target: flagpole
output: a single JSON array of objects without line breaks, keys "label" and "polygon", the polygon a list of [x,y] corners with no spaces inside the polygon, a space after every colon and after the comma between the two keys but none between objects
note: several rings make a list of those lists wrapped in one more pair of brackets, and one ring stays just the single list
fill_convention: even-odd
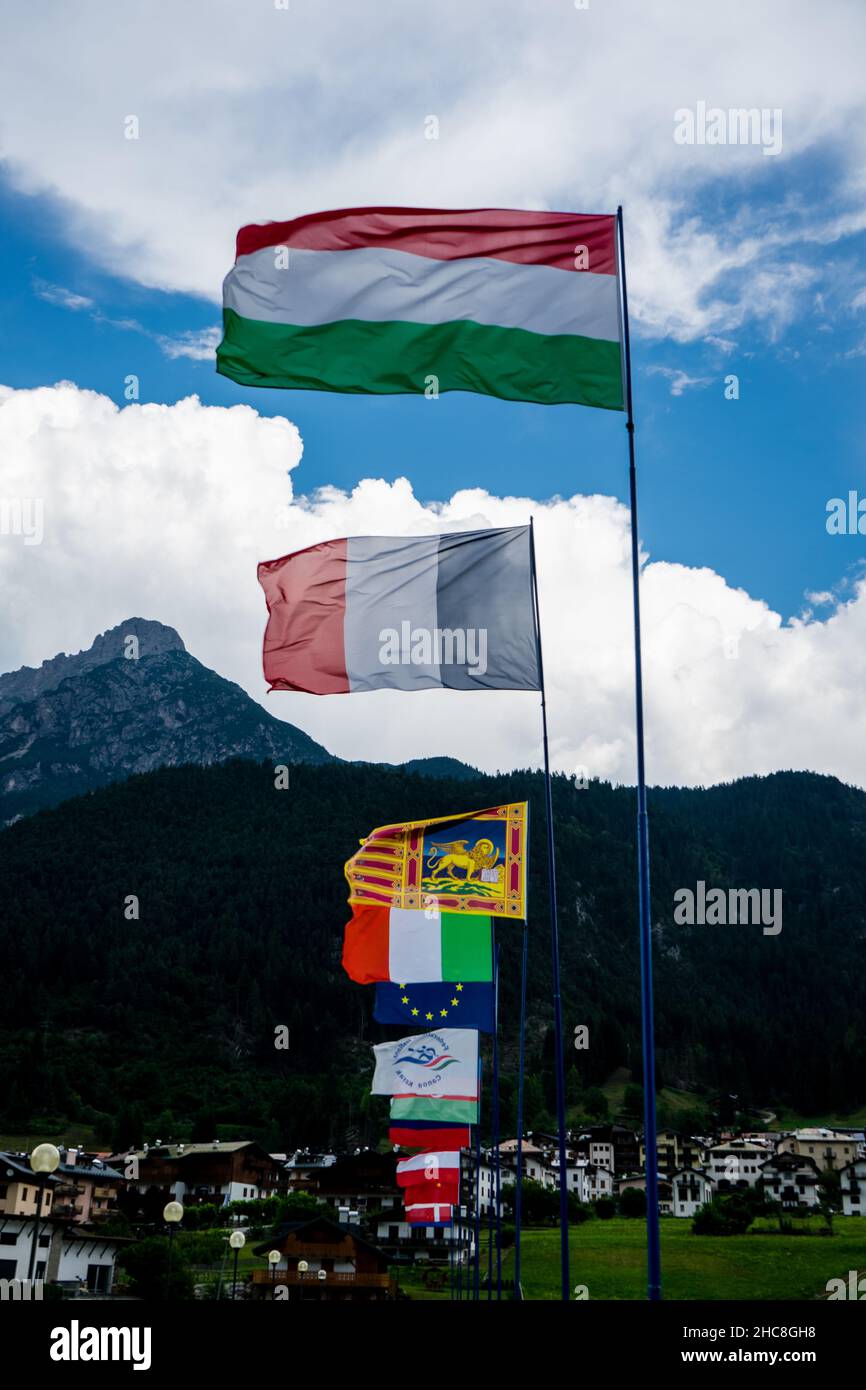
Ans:
[{"label": "flagpole", "polygon": [[629,482],[635,665],[635,696],[638,787],[637,792],[637,845],[638,851],[644,1117],[644,1135],[647,1213],[647,1298],[656,1302],[662,1297],[661,1282],[658,1170],[653,1010],[653,987],[648,824],[645,764],[639,580],[640,565],[631,363],[622,206],[616,210],[621,284],[629,462]]},{"label": "flagpole", "polygon": [[534,538],[534,522],[530,517],[530,538],[531,570],[536,632],[536,645],[541,699],[545,788],[552,957],[556,1092],[559,1156],[561,1251],[561,1301],[569,1301],[570,1291],[568,1211],[565,1112],[565,1090],[560,982],[560,965],[552,797],[545,688]]},{"label": "flagpole", "polygon": [[495,948],[494,1000],[496,1031],[494,1035],[494,1056],[493,1060],[494,1072],[493,1088],[495,1175],[495,1188],[492,1187],[495,1205],[496,1251],[497,1273],[497,1301],[501,1300],[502,1290],[501,1210],[500,1203],[501,1181],[500,1161],[501,1125],[499,1065],[498,1030],[498,1012],[501,944],[497,942]]},{"label": "flagpole", "polygon": [[521,1229],[522,1205],[523,1151],[525,1051],[526,980],[527,970],[528,932],[525,920],[522,929],[522,952],[520,998],[519,1053],[517,1120],[516,1184],[515,1193],[515,1283],[514,1298],[520,1300],[521,1264]]},{"label": "flagpole", "polygon": [[481,1094],[482,1062],[479,1054],[478,1067],[478,1093],[475,1154],[475,1205],[474,1222],[475,1240],[474,1263],[474,1288],[473,1293],[474,1301],[479,1301],[480,1295],[480,1177],[481,1155]]},{"label": "flagpole", "polygon": [[498,1142],[498,1008],[498,963],[499,947],[495,940],[495,919],[493,919],[492,941],[493,965],[494,1021],[492,1068],[491,1123],[491,1135],[492,1145],[490,1161],[489,1205],[488,1216],[487,1300],[491,1302],[493,1295],[493,1261],[495,1218],[494,1177],[494,1166],[493,1153]]}]

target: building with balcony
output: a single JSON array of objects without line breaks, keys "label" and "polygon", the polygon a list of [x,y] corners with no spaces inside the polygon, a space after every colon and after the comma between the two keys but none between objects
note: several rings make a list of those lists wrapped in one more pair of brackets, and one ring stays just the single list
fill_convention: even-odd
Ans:
[{"label": "building with balcony", "polygon": [[700,1207],[712,1200],[713,1191],[712,1184],[705,1171],[693,1168],[686,1168],[674,1174],[671,1180],[672,1202],[672,1212],[675,1217],[682,1218],[693,1217]]},{"label": "building with balcony", "polygon": [[858,1143],[854,1133],[843,1133],[824,1128],[803,1128],[783,1136],[779,1142],[777,1152],[786,1153],[812,1158],[821,1171],[839,1171],[858,1156]]},{"label": "building with balcony", "polygon": [[761,1164],[761,1186],[766,1199],[780,1204],[783,1209],[793,1211],[799,1208],[811,1208],[817,1206],[819,1201],[819,1170],[814,1158],[786,1152],[779,1152]]},{"label": "building with balcony", "polygon": [[288,1301],[386,1301],[396,1298],[396,1282],[389,1276],[387,1254],[363,1238],[357,1229],[340,1224],[323,1214],[302,1222],[283,1224],[269,1240],[254,1248],[255,1255],[266,1256],[272,1249],[280,1252],[280,1262],[271,1268],[253,1270],[252,1289],[254,1296],[261,1298],[283,1297]]},{"label": "building with balcony", "polygon": [[58,1181],[53,1175],[40,1183],[30,1166],[29,1157],[23,1154],[2,1152],[0,1156],[0,1216],[35,1216],[37,1212],[37,1200],[41,1185],[42,1191],[39,1215],[46,1216],[52,1213]]},{"label": "building with balcony", "polygon": [[223,1206],[233,1202],[267,1197],[287,1187],[284,1164],[276,1161],[255,1141],[215,1141],[211,1143],[178,1144],[152,1147],[113,1156],[111,1163],[130,1175],[129,1186],[139,1199],[132,1201],[133,1216],[158,1211],[166,1201],[175,1200],[186,1206],[209,1204]]},{"label": "building with balcony", "polygon": [[844,1167],[840,1173],[840,1192],[843,1214],[847,1216],[856,1215],[866,1215],[866,1158],[860,1157]]}]

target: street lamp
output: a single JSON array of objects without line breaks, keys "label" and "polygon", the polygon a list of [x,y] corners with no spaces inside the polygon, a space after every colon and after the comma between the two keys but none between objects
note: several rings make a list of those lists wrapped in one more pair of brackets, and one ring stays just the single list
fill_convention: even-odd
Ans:
[{"label": "street lamp", "polygon": [[281,1252],[273,1248],[268,1255],[268,1259],[271,1269],[271,1280],[273,1286],[275,1283],[276,1269],[281,1257]]},{"label": "street lamp", "polygon": [[165,1205],[163,1212],[163,1219],[168,1224],[169,1234],[168,1277],[168,1287],[166,1291],[166,1296],[170,1296],[170,1283],[172,1267],[173,1241],[176,1225],[182,1221],[184,1214],[184,1208],[178,1201],[172,1200]]},{"label": "street lamp", "polygon": [[309,1267],[307,1260],[300,1260],[297,1265],[297,1268],[299,1276],[299,1297],[302,1302],[303,1299],[303,1282],[304,1276],[307,1272]]},{"label": "street lamp", "polygon": [[60,1163],[60,1151],[51,1143],[44,1143],[35,1147],[30,1156],[30,1165],[37,1178],[36,1201],[36,1210],[29,1268],[29,1281],[32,1286],[35,1271],[39,1224],[44,1194],[48,1176],[56,1170]]},{"label": "street lamp", "polygon": [[231,1234],[229,1240],[229,1245],[234,1251],[233,1290],[232,1299],[236,1299],[237,1272],[239,1252],[244,1246],[246,1242],[246,1238],[243,1232],[235,1230]]}]

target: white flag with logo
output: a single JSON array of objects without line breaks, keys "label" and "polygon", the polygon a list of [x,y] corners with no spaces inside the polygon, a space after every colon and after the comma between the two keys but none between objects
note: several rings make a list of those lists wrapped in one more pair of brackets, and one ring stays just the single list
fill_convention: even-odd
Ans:
[{"label": "white flag with logo", "polygon": [[478,1100],[478,1032],[470,1029],[442,1029],[377,1045],[373,1049],[376,1063],[371,1093],[392,1096],[427,1096],[433,1098],[454,1098]]}]

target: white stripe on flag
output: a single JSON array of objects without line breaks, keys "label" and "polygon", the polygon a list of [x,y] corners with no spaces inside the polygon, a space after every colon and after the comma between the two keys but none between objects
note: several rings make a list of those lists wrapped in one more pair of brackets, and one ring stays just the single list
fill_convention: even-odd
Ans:
[{"label": "white stripe on flag", "polygon": [[459,1168],[460,1156],[458,1152],[452,1152],[422,1153],[400,1161],[397,1165],[397,1174],[424,1172],[425,1179],[428,1175],[432,1181],[442,1172],[451,1169],[455,1170]]},{"label": "white stripe on flag", "polygon": [[616,342],[620,339],[617,276],[516,263],[495,257],[475,257],[441,260],[384,247],[358,248],[347,251],[318,251],[290,248],[287,267],[283,248],[271,247],[240,257],[224,282],[224,304],[242,317],[256,321],[311,326],[347,320],[374,322],[407,322],[432,325],[468,320],[488,326],[523,329],[545,335],[576,335]]},{"label": "white stripe on flag", "polygon": [[438,909],[413,909],[391,908],[389,923],[389,973],[391,982],[406,983],[421,983],[442,981],[442,960],[441,921]]}]

